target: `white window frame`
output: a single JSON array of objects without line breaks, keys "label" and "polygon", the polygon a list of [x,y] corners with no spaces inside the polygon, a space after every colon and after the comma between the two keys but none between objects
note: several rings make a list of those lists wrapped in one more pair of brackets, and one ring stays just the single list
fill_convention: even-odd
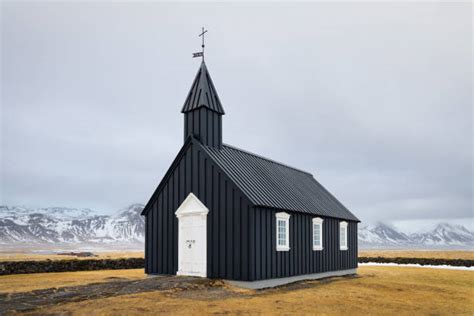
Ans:
[{"label": "white window frame", "polygon": [[[325,221],[321,218],[317,217],[312,219],[312,239],[313,251],[319,251],[323,250],[323,221]],[[320,238],[320,244],[318,245],[316,244],[315,233],[315,226],[319,226]]]},{"label": "white window frame", "polygon": [[[276,213],[276,250],[279,251],[288,251],[290,250],[289,243],[290,243],[289,238],[289,222],[290,216],[288,213],[282,212],[278,212],[280,213]],[[282,245],[279,244],[279,230],[278,232],[279,225],[279,221],[283,221],[285,224],[285,243]]]},{"label": "white window frame", "polygon": [[[342,251],[348,250],[348,223],[344,221],[341,221],[339,227],[339,232],[340,246],[340,250],[344,250]],[[342,232],[343,231],[345,232],[344,236],[341,236]]]}]

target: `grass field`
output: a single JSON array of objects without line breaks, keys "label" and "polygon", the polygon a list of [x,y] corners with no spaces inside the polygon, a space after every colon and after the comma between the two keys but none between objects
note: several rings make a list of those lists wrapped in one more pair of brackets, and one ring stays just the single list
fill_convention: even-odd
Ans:
[{"label": "grass field", "polygon": [[0,276],[0,293],[10,293],[25,292],[42,289],[67,287],[102,282],[107,282],[118,279],[116,278],[134,280],[147,278],[142,269],[131,269],[129,270],[107,270],[91,271],[73,272],[51,273],[45,273],[23,274]]},{"label": "grass field", "polygon": [[[335,278],[323,280],[302,282],[274,289],[256,291],[239,289],[225,285],[216,288],[209,292],[199,288],[147,292],[78,301],[67,302],[51,306],[43,306],[28,313],[35,314],[111,315],[121,314],[136,315],[164,313],[181,314],[227,314],[307,314],[394,315],[472,315],[474,311],[474,271],[437,270],[426,268],[387,267],[365,267],[358,268],[358,276],[354,278]],[[1,291],[5,292],[64,287],[73,284],[86,284],[96,282],[108,282],[111,277],[135,280],[144,279],[143,270],[117,270],[107,271],[38,274],[26,276],[18,275],[0,277]],[[26,278],[30,278],[26,285]]]}]

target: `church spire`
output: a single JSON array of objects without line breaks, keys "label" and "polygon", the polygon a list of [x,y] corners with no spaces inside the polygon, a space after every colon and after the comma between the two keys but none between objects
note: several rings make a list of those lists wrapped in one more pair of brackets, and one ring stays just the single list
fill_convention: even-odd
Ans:
[{"label": "church spire", "polygon": [[197,109],[201,107],[205,107],[217,113],[221,114],[225,114],[224,110],[222,106],[216,90],[213,83],[206,66],[205,62],[203,60],[189,92],[181,112],[184,113]]}]

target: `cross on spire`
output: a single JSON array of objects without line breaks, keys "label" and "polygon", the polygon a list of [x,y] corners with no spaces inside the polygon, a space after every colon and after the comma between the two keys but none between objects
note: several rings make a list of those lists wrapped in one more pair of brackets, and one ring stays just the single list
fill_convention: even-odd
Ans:
[{"label": "cross on spire", "polygon": [[193,53],[193,58],[198,57],[202,57],[203,62],[204,61],[204,57],[205,41],[205,33],[209,32],[203,28],[205,27],[202,27],[202,31],[200,35],[199,33],[199,37],[202,37],[202,43],[201,48],[202,46],[202,50],[201,52]]}]

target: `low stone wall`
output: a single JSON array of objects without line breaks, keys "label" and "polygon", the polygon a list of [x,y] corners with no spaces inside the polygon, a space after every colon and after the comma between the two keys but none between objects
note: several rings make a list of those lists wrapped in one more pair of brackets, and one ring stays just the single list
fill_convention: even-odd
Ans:
[{"label": "low stone wall", "polygon": [[415,258],[397,257],[393,258],[381,257],[359,257],[358,260],[359,263],[366,263],[370,262],[379,263],[385,263],[408,264],[433,265],[439,265],[462,266],[469,267],[474,266],[474,260],[464,259],[451,259],[429,258]]},{"label": "low stone wall", "polygon": [[[137,269],[144,268],[144,258],[123,258],[121,259],[108,259],[56,260],[34,261],[12,261],[0,262],[0,275],[19,274],[35,273],[58,272],[84,271],[101,270],[132,269]],[[362,263],[372,262],[379,263],[415,264],[426,265],[439,265],[462,266],[470,267],[474,265],[474,260],[460,259],[417,258],[410,258],[398,257],[394,258],[378,257],[359,257],[357,262]]]},{"label": "low stone wall", "polygon": [[55,272],[80,271],[103,270],[130,269],[135,269],[144,268],[144,258],[123,258],[121,259],[103,259],[61,260],[29,261],[10,261],[0,262],[0,275],[36,273]]}]

